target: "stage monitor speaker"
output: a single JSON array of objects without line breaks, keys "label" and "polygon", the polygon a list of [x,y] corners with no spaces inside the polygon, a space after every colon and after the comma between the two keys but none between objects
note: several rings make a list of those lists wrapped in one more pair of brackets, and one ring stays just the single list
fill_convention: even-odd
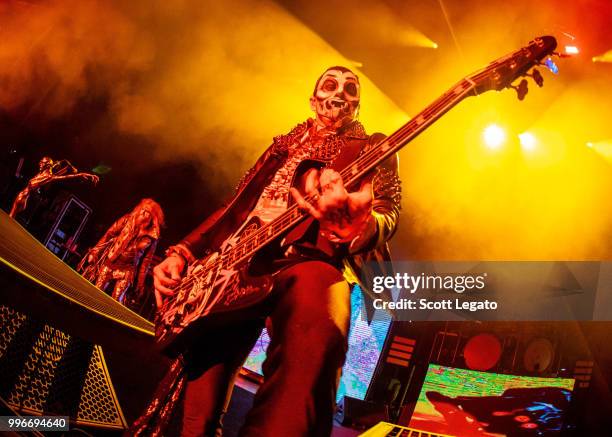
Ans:
[{"label": "stage monitor speaker", "polygon": [[521,324],[501,322],[475,323],[469,322],[448,323],[445,329],[437,332],[431,348],[429,362],[450,367],[468,368],[472,370],[545,376],[557,374],[559,366],[561,340],[558,327],[553,323],[540,323],[536,322]]},{"label": "stage monitor speaker", "polygon": [[48,415],[69,416],[72,424],[91,426],[109,429],[126,429],[126,422],[117,399],[106,365],[101,347],[92,344],[66,334],[4,305],[0,305],[0,388],[0,396],[16,412],[28,415]]},{"label": "stage monitor speaker", "polygon": [[552,367],[555,356],[555,347],[549,339],[541,337],[537,337],[531,339],[525,349],[523,356],[523,366],[530,374],[545,373]]}]

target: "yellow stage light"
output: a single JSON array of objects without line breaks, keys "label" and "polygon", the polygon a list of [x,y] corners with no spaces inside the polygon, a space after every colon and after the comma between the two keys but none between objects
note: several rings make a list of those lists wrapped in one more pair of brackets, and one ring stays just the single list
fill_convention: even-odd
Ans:
[{"label": "yellow stage light", "polygon": [[592,59],[593,62],[603,62],[608,63],[612,62],[612,50],[608,50],[608,51],[604,53],[594,57]]},{"label": "yellow stage light", "polygon": [[607,161],[612,163],[612,139],[602,140],[604,141],[591,142],[587,142],[586,145],[588,147],[594,152],[596,153]]},{"label": "yellow stage light", "polygon": [[491,149],[497,149],[502,146],[506,139],[506,133],[502,128],[495,124],[491,124],[484,130],[483,134],[483,138],[486,146]]},{"label": "yellow stage light", "polygon": [[577,54],[579,53],[579,49],[575,46],[574,46],[569,45],[565,46],[565,53],[568,54]]},{"label": "yellow stage light", "polygon": [[531,133],[529,132],[525,132],[518,135],[521,146],[521,148],[525,151],[533,151],[535,148],[537,144],[537,140],[535,136]]},{"label": "yellow stage light", "polygon": [[433,48],[436,49],[439,47],[437,43],[434,42],[432,45]]},{"label": "yellow stage light", "polygon": [[388,38],[394,42],[404,46],[420,47],[429,48],[437,48],[437,44],[430,39],[418,30],[414,28],[410,27],[405,27],[403,28],[399,28],[394,32],[389,32]]}]

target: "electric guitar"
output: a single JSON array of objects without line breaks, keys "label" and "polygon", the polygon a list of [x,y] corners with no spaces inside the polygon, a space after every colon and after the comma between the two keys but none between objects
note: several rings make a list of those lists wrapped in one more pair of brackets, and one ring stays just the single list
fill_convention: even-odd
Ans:
[{"label": "electric guitar", "polygon": [[[242,233],[236,241],[234,236],[231,244],[223,244],[192,265],[187,274],[177,287],[175,295],[166,301],[160,310],[156,331],[159,346],[170,355],[178,353],[195,337],[203,332],[214,320],[225,319],[259,303],[271,292],[272,279],[269,275],[251,276],[248,271],[252,259],[260,250],[279,238],[309,216],[294,204],[274,220],[266,224]],[[535,65],[545,65],[556,68],[548,56],[553,55],[557,44],[553,36],[543,36],[534,39],[527,46],[494,61],[484,68],[462,79],[421,112],[395,132],[381,141],[353,160],[340,171],[345,187],[354,186],[369,174],[380,164],[393,155],[448,111],[468,96],[475,96],[490,90],[515,89],[521,101],[527,92],[527,82],[524,78],[517,87],[511,83],[523,76],[531,76],[539,87],[543,85],[542,75],[536,69],[528,73]]]}]

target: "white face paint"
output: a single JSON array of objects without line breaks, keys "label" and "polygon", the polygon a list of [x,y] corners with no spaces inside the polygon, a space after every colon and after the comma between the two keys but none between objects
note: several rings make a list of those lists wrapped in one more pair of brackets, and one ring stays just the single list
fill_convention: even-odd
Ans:
[{"label": "white face paint", "polygon": [[354,119],[359,105],[360,95],[360,88],[358,79],[351,71],[343,72],[339,70],[332,69],[324,73],[318,83],[313,97],[311,97],[311,107],[316,113],[316,117],[320,124],[329,127],[339,127]]}]

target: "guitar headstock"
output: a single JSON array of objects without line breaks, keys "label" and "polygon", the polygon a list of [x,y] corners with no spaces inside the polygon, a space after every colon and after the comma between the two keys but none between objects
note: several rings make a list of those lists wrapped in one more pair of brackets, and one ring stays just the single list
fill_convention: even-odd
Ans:
[{"label": "guitar headstock", "polygon": [[531,76],[539,87],[543,86],[543,77],[536,68],[532,73],[528,73],[530,69],[537,65],[546,65],[549,69],[551,61],[543,62],[544,59],[551,55],[556,54],[554,51],[557,45],[556,39],[551,36],[543,36],[534,39],[526,46],[517,51],[496,60],[483,69],[467,77],[467,79],[475,84],[475,93],[480,94],[490,90],[501,90],[505,88],[512,88],[516,90],[520,101],[527,93],[527,82],[524,78],[518,86],[513,86],[512,82],[521,77],[526,76]]}]

